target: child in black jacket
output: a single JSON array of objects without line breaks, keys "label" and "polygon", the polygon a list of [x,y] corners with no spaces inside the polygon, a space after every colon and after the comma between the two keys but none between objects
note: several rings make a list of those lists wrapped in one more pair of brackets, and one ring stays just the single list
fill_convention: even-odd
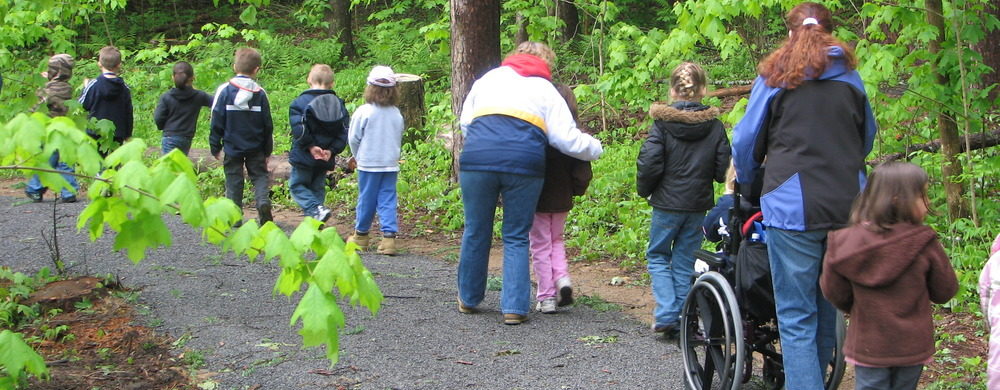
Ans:
[{"label": "child in black jacket", "polygon": [[273,148],[273,126],[267,94],[254,80],[260,68],[261,56],[257,50],[250,48],[240,48],[235,52],[234,69],[238,74],[216,90],[212,108],[211,129],[209,140],[212,155],[218,160],[222,158],[222,151],[225,150],[224,165],[226,196],[241,208],[245,179],[243,171],[244,166],[253,184],[259,223],[263,224],[272,220],[267,163]]},{"label": "child in black jacket", "polygon": [[346,148],[350,118],[343,101],[332,89],[334,82],[334,71],[326,64],[315,64],[306,79],[311,88],[303,92],[291,104],[289,110],[289,122],[291,127],[292,145],[289,155],[291,170],[289,181],[289,189],[294,200],[302,208],[305,215],[325,223],[332,211],[323,205],[326,193],[325,177],[327,172],[335,167],[334,157]]},{"label": "child in black jacket", "polygon": [[[88,118],[107,119],[114,123],[115,127],[113,138],[114,144],[109,146],[105,141],[100,143],[100,152],[105,156],[116,147],[133,135],[133,107],[130,89],[122,78],[118,77],[121,67],[121,52],[113,46],[106,46],[99,51],[99,65],[102,73],[99,77],[86,81],[79,100],[84,109],[88,111]],[[88,134],[100,141],[100,135],[89,129]]]},{"label": "child in black jacket", "polygon": [[172,79],[176,87],[161,96],[154,112],[154,120],[159,130],[163,131],[161,146],[164,155],[175,149],[180,149],[186,156],[189,152],[196,130],[196,125],[201,108],[210,106],[212,102],[212,97],[203,91],[191,87],[195,78],[193,68],[189,63],[182,61],[174,65]]}]

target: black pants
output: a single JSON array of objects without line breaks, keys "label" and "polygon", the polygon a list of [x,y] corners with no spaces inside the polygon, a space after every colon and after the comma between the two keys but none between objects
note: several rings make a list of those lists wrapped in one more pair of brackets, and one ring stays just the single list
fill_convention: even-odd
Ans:
[{"label": "black pants", "polygon": [[242,208],[242,203],[245,179],[244,172],[244,166],[254,187],[255,202],[258,209],[264,206],[271,206],[269,195],[269,178],[266,162],[268,155],[261,153],[252,155],[240,156],[225,156],[223,162],[225,177],[225,183],[226,197],[230,199],[238,206]]},{"label": "black pants", "polygon": [[923,369],[923,365],[908,366],[902,367],[890,367],[880,368],[866,367],[855,365],[855,372],[856,390],[909,390],[916,389]]}]

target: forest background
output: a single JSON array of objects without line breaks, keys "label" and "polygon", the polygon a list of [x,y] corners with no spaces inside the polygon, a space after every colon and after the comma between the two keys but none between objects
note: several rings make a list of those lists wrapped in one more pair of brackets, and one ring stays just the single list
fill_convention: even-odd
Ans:
[{"label": "forest background", "polygon": [[[469,81],[524,39],[547,42],[558,54],[553,78],[572,86],[580,103],[581,124],[605,143],[605,155],[593,164],[595,180],[569,216],[567,242],[581,262],[612,259],[624,270],[643,270],[650,207],[635,194],[634,158],[650,124],[646,111],[651,102],[667,99],[669,70],[683,60],[704,64],[716,90],[747,86],[756,74],[756,64],[786,36],[783,13],[800,1],[776,0],[612,0],[392,0],[232,0],[156,1],[130,0],[0,0],[0,74],[4,75],[0,121],[9,127],[36,104],[46,59],[54,53],[68,52],[77,59],[73,85],[99,74],[95,54],[102,46],[115,45],[123,51],[122,76],[132,88],[135,111],[135,137],[158,146],[160,135],[151,119],[158,97],[172,86],[170,66],[180,59],[194,64],[197,88],[209,91],[232,76],[232,51],[239,46],[258,47],[264,59],[258,80],[269,93],[275,127],[275,154],[286,152],[290,141],[286,107],[306,87],[305,76],[313,63],[327,63],[336,70],[336,90],[352,110],[363,103],[364,78],[372,65],[387,64],[398,72],[422,76],[426,114],[422,126],[408,129],[399,184],[401,218],[409,223],[411,236],[431,231],[459,236],[463,220],[460,193],[453,174],[453,154],[441,140],[455,135],[456,106]],[[944,310],[979,314],[975,284],[993,238],[1000,230],[1000,153],[995,146],[1000,140],[996,69],[1000,69],[1000,25],[997,6],[988,0],[900,0],[875,2],[822,1],[835,12],[838,37],[854,46],[880,129],[870,163],[902,158],[923,166],[932,176],[931,196],[934,212],[927,221],[940,235],[962,283],[958,295]],[[357,189],[354,180],[342,180],[326,200],[336,212],[350,216]],[[745,95],[707,97],[706,104],[723,106],[729,127],[742,116]],[[219,196],[223,193],[221,168],[202,172],[193,180],[201,193]],[[207,148],[207,115],[201,115],[194,148]],[[955,362],[973,375],[984,372],[985,359]],[[295,207],[283,182],[273,187],[276,202]],[[122,247],[141,251],[162,241]],[[22,175],[25,170],[3,169],[0,175]],[[83,116],[77,108],[72,117],[81,128]],[[462,68],[471,59],[480,65]],[[4,159],[5,168],[17,166]]]}]

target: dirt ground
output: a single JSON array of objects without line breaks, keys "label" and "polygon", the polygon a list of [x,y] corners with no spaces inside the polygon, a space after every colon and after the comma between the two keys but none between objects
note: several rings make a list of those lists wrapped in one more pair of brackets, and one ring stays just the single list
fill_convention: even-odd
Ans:
[{"label": "dirt ground", "polygon": [[[46,389],[89,389],[95,387],[109,388],[188,389],[197,379],[190,377],[192,359],[185,359],[176,348],[171,354],[170,340],[154,334],[147,328],[133,323],[134,310],[128,302],[114,297],[103,297],[92,302],[93,306],[81,311],[73,311],[60,314],[50,323],[69,325],[75,339],[61,342],[44,341],[39,347],[52,371],[52,377],[60,380],[35,385],[31,388]],[[641,270],[632,273],[621,270],[614,261],[570,262],[570,273],[576,293],[580,295],[595,296],[620,306],[624,313],[647,324],[651,323],[651,312],[654,305],[649,286]],[[928,366],[921,382],[925,384],[955,371],[954,364],[960,364],[963,358],[979,356],[985,359],[987,347],[979,322],[973,314],[940,312],[942,318],[937,324],[953,335],[962,335],[940,345],[939,349],[948,348],[952,359],[943,363],[938,360]],[[457,263],[460,240],[459,233],[427,230],[411,233],[403,217],[399,242],[400,251],[441,259],[452,264]],[[303,218],[297,209],[279,208],[275,213],[276,223],[287,228],[294,227]],[[351,232],[352,224],[348,216],[335,216],[328,222],[345,237]],[[0,180],[0,195],[24,196],[15,180]],[[491,252],[490,269],[492,274],[500,274],[502,254],[498,244]],[[853,374],[849,368],[842,388],[853,388]],[[255,218],[253,209],[247,211],[247,218]]]}]

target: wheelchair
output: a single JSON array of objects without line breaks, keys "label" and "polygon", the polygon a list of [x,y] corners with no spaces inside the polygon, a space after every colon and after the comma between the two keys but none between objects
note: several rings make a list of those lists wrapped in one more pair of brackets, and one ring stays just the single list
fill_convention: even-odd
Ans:
[{"label": "wheelchair", "polygon": [[[733,207],[730,211],[730,225],[718,253],[699,249],[694,256],[708,265],[708,270],[694,275],[694,280],[683,307],[680,322],[679,346],[682,352],[686,388],[732,390],[747,388],[782,389],[784,380],[779,332],[773,304],[769,267],[763,242],[751,233],[756,225],[759,229],[759,209],[749,205],[737,192]],[[837,311],[836,346],[825,376],[825,389],[835,389],[839,386],[846,367],[842,350],[846,329],[844,314]],[[746,280],[751,263],[749,253],[742,257],[736,256],[741,251],[763,250],[763,280]],[[759,257],[756,266],[761,267]],[[753,366],[759,362],[759,369]]]}]

